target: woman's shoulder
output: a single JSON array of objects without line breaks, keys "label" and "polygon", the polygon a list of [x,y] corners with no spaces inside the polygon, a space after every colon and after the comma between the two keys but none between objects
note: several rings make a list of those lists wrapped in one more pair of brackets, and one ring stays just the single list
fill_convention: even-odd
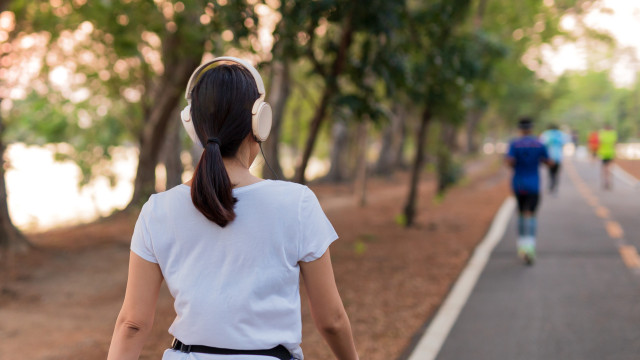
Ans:
[{"label": "woman's shoulder", "polygon": [[169,212],[170,209],[175,209],[185,203],[185,198],[190,200],[190,187],[184,184],[180,184],[168,190],[152,194],[142,208],[141,212],[146,215],[150,216],[152,214],[157,216]]},{"label": "woman's shoulder", "polygon": [[280,189],[284,190],[295,191],[306,191],[304,190],[309,188],[308,187],[304,185],[297,183],[289,181],[283,180],[264,180],[269,182],[268,183],[271,187]]},{"label": "woman's shoulder", "polygon": [[260,186],[258,191],[253,193],[259,198],[269,199],[271,201],[276,201],[282,204],[287,203],[292,205],[299,204],[315,197],[315,195],[312,190],[305,185],[288,181],[280,180],[266,180],[262,182],[265,186]]},{"label": "woman's shoulder", "polygon": [[188,185],[184,184],[180,184],[164,191],[158,192],[150,196],[149,201],[162,202],[170,201],[174,201],[183,198],[185,193],[189,195],[191,189]]},{"label": "woman's shoulder", "polygon": [[266,196],[274,196],[280,198],[286,198],[290,199],[299,198],[311,190],[307,186],[292,182],[283,180],[265,180],[262,182],[265,186],[260,187],[262,193]]}]

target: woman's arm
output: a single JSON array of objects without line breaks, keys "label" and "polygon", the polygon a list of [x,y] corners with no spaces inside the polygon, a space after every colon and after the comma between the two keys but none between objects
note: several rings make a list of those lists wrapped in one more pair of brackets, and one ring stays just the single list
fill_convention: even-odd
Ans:
[{"label": "woman's arm", "polygon": [[300,262],[302,278],[309,298],[311,313],[317,328],[331,348],[338,360],[358,360],[358,355],[354,343],[349,320],[338,292],[334,277],[329,251],[328,248],[324,255],[315,261],[307,262]]},{"label": "woman's arm", "polygon": [[137,360],[144,344],[152,327],[159,290],[163,279],[161,271],[158,264],[146,261],[132,251],[130,255],[129,271],[124,303],[117,319],[107,360],[126,360],[130,359]]}]

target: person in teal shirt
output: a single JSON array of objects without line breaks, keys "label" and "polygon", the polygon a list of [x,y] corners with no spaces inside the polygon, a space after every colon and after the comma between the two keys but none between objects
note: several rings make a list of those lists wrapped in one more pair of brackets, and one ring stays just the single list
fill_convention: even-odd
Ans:
[{"label": "person in teal shirt", "polygon": [[559,173],[560,171],[563,158],[563,153],[565,144],[570,141],[569,135],[559,130],[558,126],[554,124],[550,124],[547,131],[543,132],[540,137],[540,141],[545,145],[550,159],[553,160],[553,165],[550,165],[549,170],[549,191],[553,194],[557,194],[557,189]]}]

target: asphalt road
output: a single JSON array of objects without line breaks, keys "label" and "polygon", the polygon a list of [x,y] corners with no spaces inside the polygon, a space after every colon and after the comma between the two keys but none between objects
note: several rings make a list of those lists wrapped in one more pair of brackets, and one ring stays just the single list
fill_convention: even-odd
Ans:
[{"label": "asphalt road", "polygon": [[538,215],[538,257],[535,265],[527,268],[516,256],[516,215],[512,217],[504,237],[496,247],[479,280],[437,357],[441,360],[554,359],[606,360],[617,359],[640,359],[640,257],[636,254],[640,244],[640,190],[615,178],[612,191],[601,190],[599,179],[600,164],[587,160],[573,159],[564,163],[558,197],[553,197],[544,192]]}]

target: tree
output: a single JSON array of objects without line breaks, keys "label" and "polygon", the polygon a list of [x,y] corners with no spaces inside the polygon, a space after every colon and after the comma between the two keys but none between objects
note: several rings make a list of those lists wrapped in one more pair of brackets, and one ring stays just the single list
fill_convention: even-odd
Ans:
[{"label": "tree", "polygon": [[459,68],[459,47],[450,45],[451,38],[455,35],[455,30],[464,20],[471,2],[467,0],[456,0],[454,1],[433,1],[425,6],[414,9],[408,15],[410,23],[406,36],[412,40],[411,45],[406,50],[410,55],[412,70],[412,78],[419,80],[408,84],[407,90],[415,100],[423,104],[423,109],[417,134],[415,155],[411,170],[410,186],[407,200],[404,209],[403,215],[406,226],[412,226],[414,221],[416,212],[419,178],[424,162],[424,153],[427,131],[435,111],[446,107],[445,103],[450,104],[460,100],[449,94],[448,90],[452,87],[464,85],[457,81]]},{"label": "tree", "polygon": [[[338,78],[343,72],[349,48],[353,39],[354,27],[354,20],[357,11],[362,6],[360,1],[353,1],[327,5],[316,3],[323,8],[310,10],[312,14],[320,15],[313,18],[306,34],[308,38],[305,54],[314,66],[314,71],[322,77],[325,84],[320,100],[311,119],[309,132],[299,164],[294,175],[294,181],[305,184],[305,172],[321,126],[323,122],[332,97],[338,90]],[[321,58],[316,55],[314,47],[316,35],[314,26],[322,19],[329,19],[332,12],[340,14],[338,18],[341,23],[341,33],[336,44],[329,40],[324,50],[328,52]],[[333,59],[328,61],[328,55],[334,53]],[[300,1],[300,6],[305,6]]]},{"label": "tree", "polygon": [[263,178],[271,179],[276,178],[284,178],[283,172],[279,159],[279,149],[281,129],[285,111],[285,107],[291,91],[290,76],[290,60],[285,57],[277,58],[280,52],[276,50],[274,58],[270,65],[271,69],[270,76],[270,85],[267,101],[272,107],[273,115],[271,132],[266,142],[264,143],[263,148],[265,159],[269,165],[263,167],[262,174]]},{"label": "tree", "polygon": [[350,57],[354,42],[364,44],[368,41],[360,41],[359,35],[366,39],[381,37],[392,26],[400,26],[394,18],[404,6],[400,3],[378,0],[365,3],[361,1],[334,1],[310,2],[298,1],[293,3],[283,27],[279,27],[277,35],[280,42],[288,39],[283,47],[285,55],[297,59],[304,59],[311,64],[314,75],[320,78],[323,86],[309,124],[309,129],[302,154],[293,179],[301,183],[305,182],[304,174],[315,145],[318,135],[327,115],[337,103],[347,104],[354,96],[347,94],[348,98],[340,100],[343,90],[340,79],[356,69],[360,64],[355,64],[363,54],[356,52]]},{"label": "tree", "polygon": [[406,137],[406,120],[409,112],[399,100],[393,107],[390,118],[390,124],[383,129],[380,154],[373,171],[379,175],[390,176],[395,170],[404,166],[403,159],[403,149]]},{"label": "tree", "polygon": [[[421,80],[422,84],[410,84],[407,89],[416,101],[422,100],[424,109],[418,134],[416,154],[413,165],[409,195],[405,206],[404,217],[408,226],[412,224],[415,214],[418,178],[424,160],[423,151],[425,130],[433,118],[437,118],[453,132],[465,118],[471,119],[468,131],[473,132],[490,103],[497,103],[516,114],[524,110],[523,103],[531,104],[530,108],[544,109],[543,104],[534,104],[540,97],[534,96],[540,83],[524,65],[530,66],[537,59],[529,57],[529,63],[523,64],[521,60],[524,54],[544,44],[559,34],[558,25],[562,14],[570,11],[578,14],[588,7],[590,1],[566,1],[550,4],[535,0],[528,0],[516,3],[500,0],[478,0],[473,3],[469,1],[432,2],[414,7],[409,17],[411,33],[408,35],[422,52],[408,47],[407,52],[413,55],[413,77]],[[447,147],[439,147],[439,163],[437,168],[440,172],[454,169],[446,164],[452,158],[446,153]],[[525,102],[514,101],[513,96],[519,92],[527,92]],[[446,188],[447,174],[440,173],[440,189]],[[472,19],[468,15],[471,9],[475,9],[475,15]],[[593,32],[591,36],[603,38],[601,34]],[[506,91],[508,87],[515,88],[514,92]]]},{"label": "tree", "polygon": [[[0,260],[5,261],[3,253],[24,252],[30,247],[30,245],[26,238],[13,224],[10,217],[7,200],[7,192],[5,180],[5,164],[4,156],[6,147],[2,136],[4,133],[4,124],[1,113],[0,116]],[[3,101],[0,97],[0,103]]]},{"label": "tree", "polygon": [[[23,234],[16,228],[11,219],[8,207],[7,196],[7,191],[5,179],[5,171],[6,167],[5,156],[6,145],[5,141],[6,127],[6,123],[0,111],[0,259],[5,264],[9,264],[14,252],[23,252],[29,249],[31,245]],[[8,96],[11,85],[4,80],[0,86],[0,104]],[[8,27],[1,30],[8,32],[8,40],[5,44],[11,44],[15,37],[15,28]],[[10,59],[5,48],[1,52],[3,62],[0,62],[4,65],[6,59]],[[4,11],[8,4],[7,0],[0,2],[0,14]]]},{"label": "tree", "polygon": [[[85,103],[96,137],[102,140],[95,145],[95,138],[83,135],[77,143],[71,142],[77,152],[66,155],[77,161],[86,174],[85,182],[90,180],[95,161],[82,161],[90,155],[109,156],[108,147],[122,143],[124,137],[139,143],[140,152],[133,197],[127,209],[139,207],[155,189],[155,170],[169,121],[178,119],[171,116],[174,109],[180,105],[188,78],[201,61],[205,51],[223,53],[229,44],[252,51],[250,38],[256,36],[258,17],[254,10],[255,6],[241,0],[233,0],[204,3],[196,0],[174,1],[93,2],[69,1],[47,3],[17,2],[13,10],[25,33],[47,33],[49,37],[48,46],[58,51],[65,60],[61,65],[44,66],[40,77],[46,80],[57,67],[69,65],[70,74],[83,74],[85,80],[76,85],[90,95],[82,102],[69,101],[73,104],[61,131],[68,139],[79,126],[79,110]],[[84,42],[75,45],[72,34],[85,28]],[[95,108],[106,107],[109,111],[103,111],[103,115],[95,116]],[[70,42],[73,46],[70,54],[64,53]],[[91,60],[83,62],[83,57]]]},{"label": "tree", "polygon": [[496,131],[505,126],[513,127],[519,116],[525,115],[537,117],[555,101],[545,93],[550,72],[541,54],[541,49],[549,50],[558,43],[566,43],[575,41],[575,34],[561,29],[560,22],[564,15],[569,15],[576,20],[583,32],[581,38],[588,42],[595,42],[609,46],[612,42],[612,38],[601,31],[588,28],[584,23],[584,15],[598,0],[576,0],[556,1],[552,3],[530,0],[515,3],[507,0],[497,0],[483,1],[478,4],[473,26],[500,42],[506,50],[506,56],[496,59],[491,77],[474,82],[474,101],[469,118],[481,117],[472,127],[477,128],[485,119],[494,118],[491,125],[493,136],[497,135]]}]

